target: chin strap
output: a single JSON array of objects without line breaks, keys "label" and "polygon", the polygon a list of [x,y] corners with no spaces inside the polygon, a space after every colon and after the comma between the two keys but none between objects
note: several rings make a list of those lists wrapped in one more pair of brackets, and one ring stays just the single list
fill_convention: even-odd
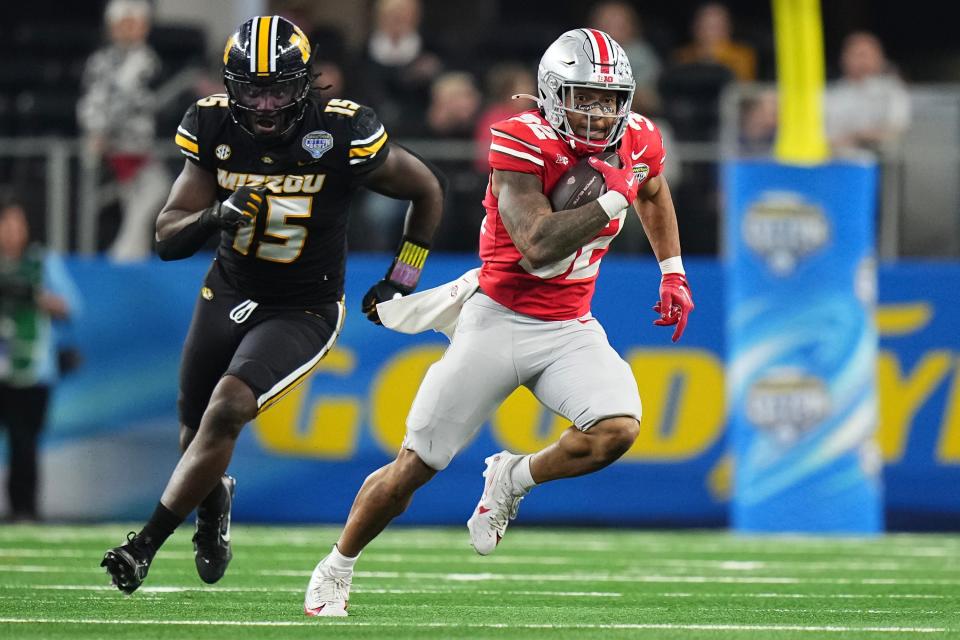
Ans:
[{"label": "chin strap", "polygon": [[515,94],[511,96],[511,99],[525,99],[530,100],[536,103],[538,107],[542,107],[542,103],[541,99],[530,94]]}]

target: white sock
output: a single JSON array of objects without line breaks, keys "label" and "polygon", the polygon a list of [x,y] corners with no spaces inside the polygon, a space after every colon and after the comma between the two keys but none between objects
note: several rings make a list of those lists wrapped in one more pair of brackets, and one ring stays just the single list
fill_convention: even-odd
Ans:
[{"label": "white sock", "polygon": [[530,466],[532,454],[528,454],[516,463],[510,471],[510,479],[515,488],[521,489],[525,493],[536,485],[532,477]]},{"label": "white sock", "polygon": [[335,543],[328,557],[330,566],[340,572],[352,572],[355,564],[358,559],[360,554],[354,557],[348,557],[343,555],[339,550]]}]

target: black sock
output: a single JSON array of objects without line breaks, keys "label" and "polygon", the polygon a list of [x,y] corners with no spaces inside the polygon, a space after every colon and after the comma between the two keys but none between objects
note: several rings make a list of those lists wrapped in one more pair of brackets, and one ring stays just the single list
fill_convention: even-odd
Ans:
[{"label": "black sock", "polygon": [[228,498],[227,491],[221,479],[215,487],[200,504],[197,509],[197,518],[207,520],[208,516],[219,517],[223,509]]},{"label": "black sock", "polygon": [[184,519],[166,508],[162,503],[158,503],[155,511],[137,537],[141,540],[145,546],[151,550],[151,555],[155,553],[166,540],[183,521]]}]

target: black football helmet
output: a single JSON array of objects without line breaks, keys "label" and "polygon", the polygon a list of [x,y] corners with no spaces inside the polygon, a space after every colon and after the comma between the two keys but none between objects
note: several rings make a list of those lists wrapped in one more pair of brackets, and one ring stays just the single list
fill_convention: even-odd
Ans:
[{"label": "black football helmet", "polygon": [[234,121],[257,140],[266,141],[283,137],[303,117],[311,84],[310,67],[311,47],[308,39],[300,28],[282,17],[275,16],[256,16],[245,21],[228,40],[224,52],[224,82],[229,98],[229,108]]}]

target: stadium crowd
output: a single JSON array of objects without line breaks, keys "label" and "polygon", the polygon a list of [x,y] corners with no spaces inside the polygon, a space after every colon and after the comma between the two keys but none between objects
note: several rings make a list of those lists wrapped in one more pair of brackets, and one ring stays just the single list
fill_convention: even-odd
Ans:
[{"label": "stadium crowd", "polygon": [[[672,10],[621,0],[601,0],[591,3],[552,3],[550,12],[540,3],[441,3],[430,0],[371,0],[339,21],[323,4],[297,0],[273,0],[261,3],[263,11],[283,15],[303,26],[314,46],[318,88],[328,97],[346,97],[374,108],[395,140],[403,141],[438,162],[452,183],[437,250],[471,252],[476,246],[487,170],[485,162],[489,123],[509,112],[530,108],[534,103],[511,96],[534,93],[537,56],[556,35],[572,25],[590,26],[609,32],[626,50],[638,82],[634,108],[658,122],[672,150],[679,143],[717,143],[719,135],[721,94],[730,83],[774,80],[774,56],[769,7],[758,13],[744,2],[686,3]],[[38,52],[31,64],[0,64],[0,136],[81,135],[85,149],[100,165],[98,248],[119,260],[138,260],[152,252],[151,230],[156,198],[177,168],[169,141],[186,104],[222,89],[219,79],[220,53],[205,37],[207,25],[158,20],[163,1],[115,0],[74,5],[56,23],[19,8],[12,39],[2,46]],[[837,149],[857,147],[879,150],[895,145],[910,121],[909,101],[896,67],[884,54],[882,37],[863,29],[872,25],[868,10],[845,12],[824,6],[831,87],[827,102],[828,130]],[[712,157],[674,155],[668,164],[688,253],[713,255],[718,251],[720,205],[716,151]],[[404,205],[370,194],[360,202],[350,234],[353,249],[387,251],[403,219]],[[767,154],[777,125],[775,95],[750,101],[742,117],[742,151]],[[29,203],[31,211],[43,211],[42,194],[24,188],[41,177],[44,167],[0,156],[0,182]],[[650,250],[636,225],[613,246],[615,251],[642,253]],[[860,117],[865,105],[872,105],[869,118]],[[42,236],[45,224],[34,221]]]}]

